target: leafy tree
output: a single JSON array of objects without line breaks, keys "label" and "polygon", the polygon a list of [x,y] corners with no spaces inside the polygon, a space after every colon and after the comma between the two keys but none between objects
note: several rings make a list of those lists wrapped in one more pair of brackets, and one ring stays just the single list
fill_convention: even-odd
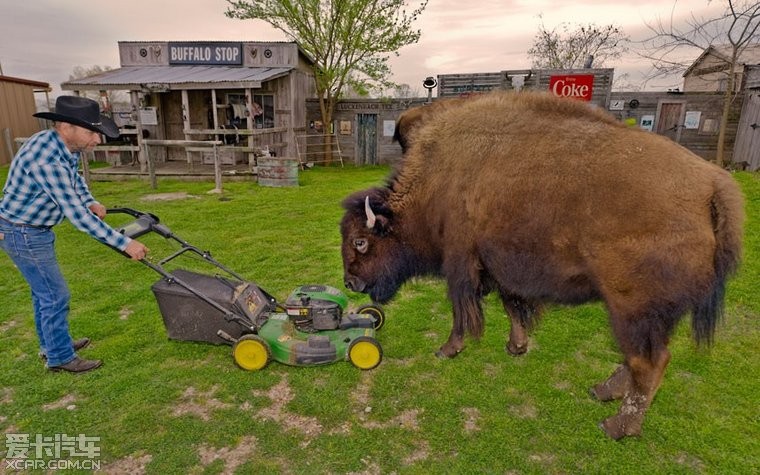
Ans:
[{"label": "leafy tree", "polygon": [[604,66],[607,62],[620,58],[622,54],[626,52],[629,39],[621,28],[613,25],[599,26],[592,23],[585,25],[580,25],[571,30],[571,24],[563,23],[552,29],[547,29],[541,17],[541,22],[538,32],[534,38],[533,45],[528,51],[528,55],[531,59],[533,68],[562,69],[573,69],[585,67],[589,58],[595,61],[597,66]]},{"label": "leafy tree", "polygon": [[[229,5],[226,14],[229,18],[263,20],[284,33],[314,59],[314,76],[323,124],[331,124],[335,105],[346,87],[361,94],[374,87],[384,88],[392,86],[388,61],[391,54],[398,55],[398,50],[406,45],[417,43],[422,33],[412,28],[413,23],[427,6],[427,0],[422,0],[417,8],[408,11],[405,0],[228,0]],[[323,128],[325,136],[325,151],[329,150],[331,138],[329,134],[330,126]]]},{"label": "leafy tree", "polygon": [[[682,28],[673,23],[674,14],[667,23],[658,18],[655,22],[646,24],[651,33],[649,37],[643,40],[639,55],[652,61],[652,71],[649,76],[650,79],[684,72],[693,62],[694,54],[700,54],[710,46],[723,45],[730,45],[730,58],[724,69],[726,76],[726,86],[717,146],[716,163],[723,167],[727,126],[731,105],[736,96],[735,71],[740,56],[748,46],[760,44],[760,2],[724,0],[725,7],[723,11],[711,18],[696,18],[693,13]],[[689,56],[678,53],[685,50],[691,51],[693,55]],[[674,2],[672,11],[676,10],[677,2]]]}]

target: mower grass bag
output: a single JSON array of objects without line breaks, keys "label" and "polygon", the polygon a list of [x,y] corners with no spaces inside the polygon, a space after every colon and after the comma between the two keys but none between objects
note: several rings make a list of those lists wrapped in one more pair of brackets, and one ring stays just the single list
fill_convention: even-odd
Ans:
[{"label": "mower grass bag", "polygon": [[[217,334],[220,329],[236,339],[242,335],[245,328],[235,321],[228,321],[223,313],[207,302],[199,298],[186,288],[170,279],[162,278],[151,287],[157,301],[169,338],[173,340],[206,342],[216,344],[230,344]],[[238,311],[236,289],[246,283],[240,281],[197,273],[182,269],[176,269],[170,273],[231,312]]]}]

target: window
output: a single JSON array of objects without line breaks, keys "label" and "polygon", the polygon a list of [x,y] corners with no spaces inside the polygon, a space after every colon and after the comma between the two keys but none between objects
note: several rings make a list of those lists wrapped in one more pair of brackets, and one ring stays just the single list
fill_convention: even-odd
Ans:
[{"label": "window", "polygon": [[[246,111],[246,96],[243,94],[227,94],[227,103],[231,110],[231,120],[233,124],[239,127],[248,127],[244,119],[253,117],[253,127],[257,129],[272,128],[275,126],[274,105],[274,96],[269,94],[254,94],[252,98],[251,110]],[[241,111],[247,117],[240,118]]]}]

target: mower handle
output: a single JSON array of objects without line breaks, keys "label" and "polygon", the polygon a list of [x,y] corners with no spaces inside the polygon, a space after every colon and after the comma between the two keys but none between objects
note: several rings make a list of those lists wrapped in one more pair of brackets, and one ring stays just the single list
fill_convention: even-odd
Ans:
[{"label": "mower handle", "polygon": [[156,215],[135,210],[131,208],[110,208],[106,210],[106,214],[126,214],[136,218],[133,222],[128,223],[120,228],[116,228],[116,231],[133,240],[150,232],[155,232],[165,238],[172,238],[172,232],[167,226],[160,224],[160,220]]}]

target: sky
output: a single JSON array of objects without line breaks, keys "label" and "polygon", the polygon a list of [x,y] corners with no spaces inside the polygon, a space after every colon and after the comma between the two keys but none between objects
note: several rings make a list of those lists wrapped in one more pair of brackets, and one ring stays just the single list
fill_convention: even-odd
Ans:
[{"label": "sky", "polygon": [[[286,36],[263,21],[229,19],[224,14],[228,4],[225,0],[130,0],[126,2],[94,0],[0,0],[0,67],[4,75],[50,83],[56,95],[75,67],[107,66],[119,68],[118,41],[287,41]],[[721,10],[724,2],[700,0],[641,0],[632,2],[589,0],[429,0],[428,6],[414,25],[422,31],[420,42],[400,49],[399,56],[391,59],[392,81],[408,84],[423,96],[422,80],[440,74],[482,73],[531,68],[527,53],[542,21],[548,30],[566,22],[573,27],[593,23],[599,26],[616,25],[634,40],[647,36],[646,23],[654,23],[659,17],[668,22],[672,15],[676,22],[693,15],[701,19]],[[640,85],[651,64],[633,55],[629,55],[606,67],[614,67],[616,77],[627,72],[629,84]],[[664,90],[681,86],[681,77],[649,82],[646,90]]]}]

